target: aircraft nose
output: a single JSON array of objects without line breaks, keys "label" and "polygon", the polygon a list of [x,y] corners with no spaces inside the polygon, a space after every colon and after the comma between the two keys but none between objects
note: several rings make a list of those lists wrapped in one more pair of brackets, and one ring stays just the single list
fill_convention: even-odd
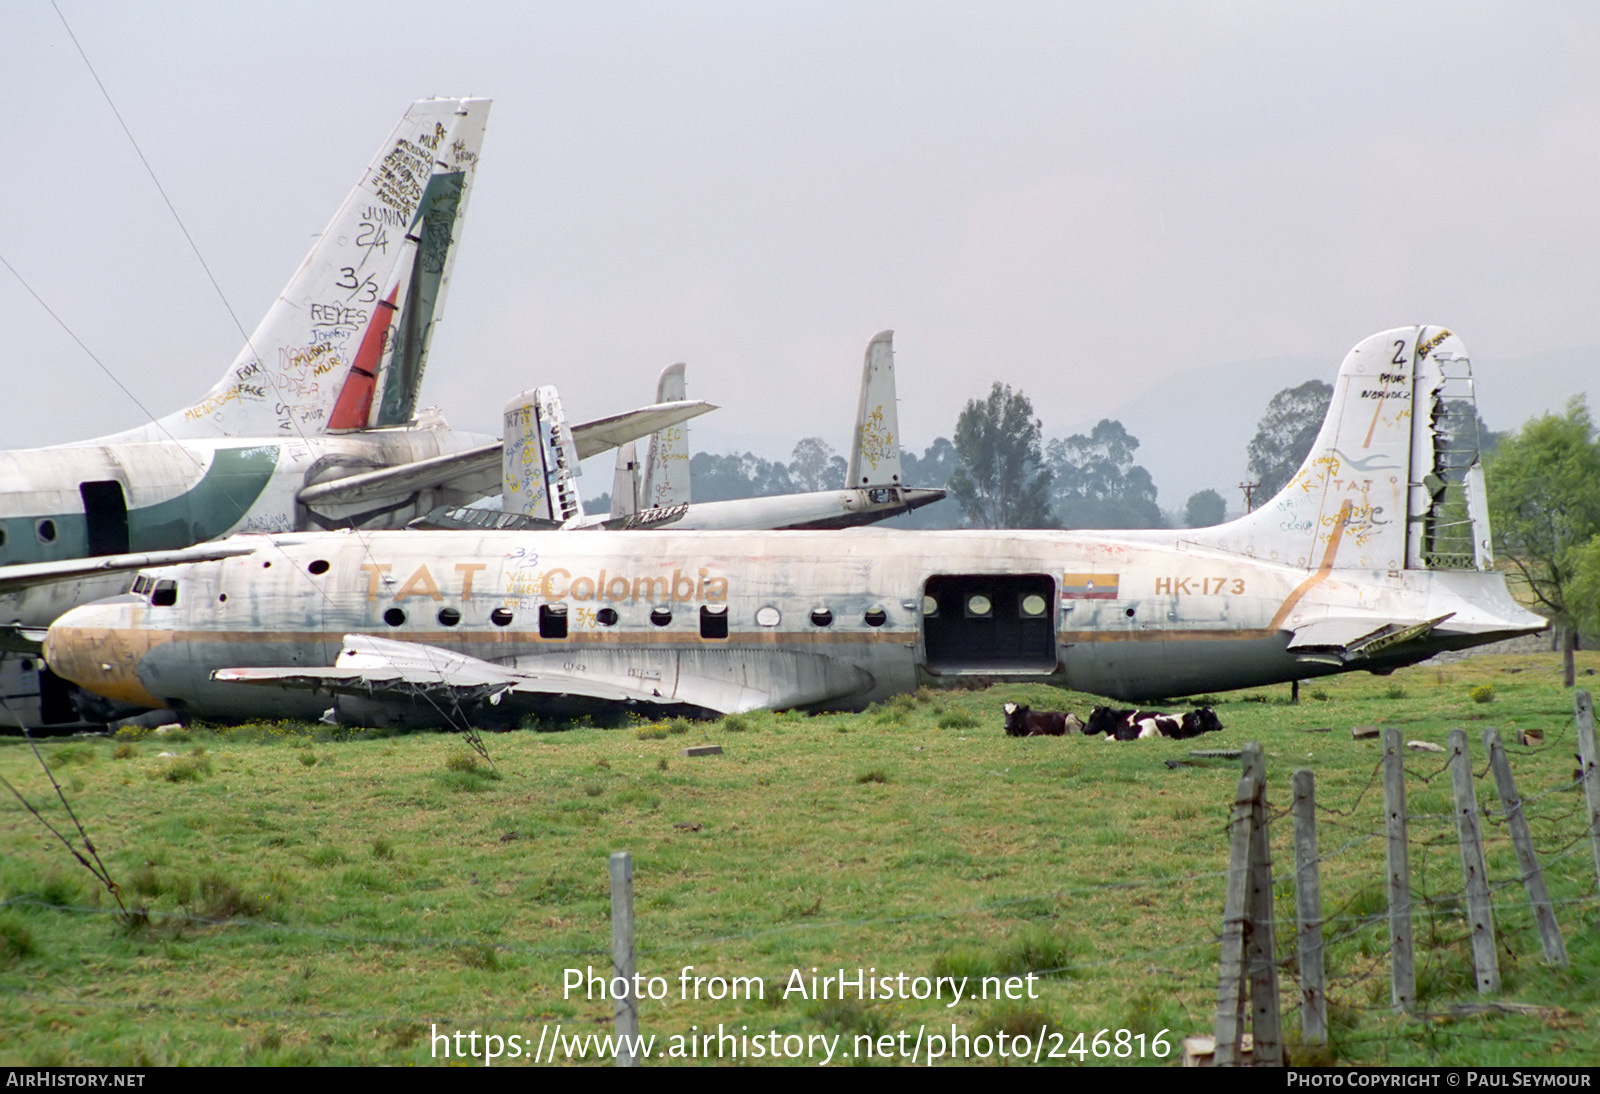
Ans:
[{"label": "aircraft nose", "polygon": [[49,629],[43,644],[43,655],[51,670],[58,676],[105,697],[140,706],[159,708],[166,704],[148,692],[138,675],[141,662],[150,649],[167,641],[169,636],[138,626],[138,604],[126,602],[93,604],[76,608],[61,616]]}]

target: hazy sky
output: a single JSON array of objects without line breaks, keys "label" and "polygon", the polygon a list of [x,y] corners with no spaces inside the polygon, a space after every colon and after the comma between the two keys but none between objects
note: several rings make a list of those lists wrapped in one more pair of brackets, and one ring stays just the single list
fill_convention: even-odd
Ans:
[{"label": "hazy sky", "polygon": [[[686,360],[690,394],[726,408],[696,424],[695,447],[751,447],[773,456],[807,433],[845,447],[864,346],[878,329],[895,329],[903,438],[919,451],[997,378],[1026,391],[1050,433],[1090,421],[1198,366],[1292,355],[1324,362],[1322,377],[1367,333],[1418,321],[1451,325],[1481,362],[1591,347],[1600,270],[1600,8],[1592,4],[1410,4],[734,3],[139,3],[57,0],[243,324],[252,329],[410,100],[434,94],[495,99],[454,279],[423,392],[457,425],[497,433],[501,405],[521,389],[557,382],[574,420],[649,401],[661,367]],[[1,79],[12,119],[0,251],[152,412],[194,399],[220,376],[243,342],[47,0],[8,3]],[[8,447],[64,442],[135,425],[145,418],[1,269]],[[1217,386],[1214,398],[1261,407],[1272,389]]]}]

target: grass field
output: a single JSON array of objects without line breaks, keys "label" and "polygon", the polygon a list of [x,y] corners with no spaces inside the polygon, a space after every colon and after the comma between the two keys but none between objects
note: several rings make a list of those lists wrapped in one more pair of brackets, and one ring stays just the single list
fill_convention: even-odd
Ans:
[{"label": "grass field", "polygon": [[[1297,1061],[1593,1065],[1600,1061],[1600,960],[1595,871],[1574,776],[1572,694],[1560,688],[1556,654],[1493,657],[1308,683],[1294,706],[1285,687],[1217,696],[1225,731],[1190,742],[1005,738],[999,708],[1006,699],[1085,713],[1095,700],[1035,686],[921,692],[854,716],[775,716],[489,735],[490,767],[453,735],[380,736],[308,726],[250,726],[155,737],[52,740],[38,746],[120,887],[131,917],[9,793],[0,802],[0,1064],[424,1064],[440,1061],[434,1032],[539,1038],[609,1032],[612,1002],[562,990],[569,969],[609,972],[608,855],[632,851],[640,974],[660,977],[667,998],[641,1002],[641,1026],[661,1054],[719,1025],[776,1048],[804,1043],[815,1059],[836,1035],[835,1063],[883,1062],[880,1038],[951,1033],[1026,1036],[1056,1063],[1175,1063],[1178,1042],[1213,1026],[1229,813],[1239,765],[1210,759],[1171,769],[1164,761],[1257,738],[1267,753],[1286,1026]],[[1384,725],[1441,745],[1452,727],[1469,730],[1480,805],[1498,808],[1481,745],[1482,728],[1544,730],[1542,747],[1509,749],[1572,959],[1569,970],[1544,967],[1503,822],[1485,823],[1504,986],[1500,1000],[1539,1006],[1537,1013],[1458,1015],[1451,1005],[1475,1002],[1444,756],[1407,753],[1420,1017],[1390,1012],[1378,742],[1351,739],[1357,725]],[[1334,1043],[1321,1051],[1298,1046],[1288,783],[1298,766],[1316,771]],[[1035,977],[1033,999],[809,999],[811,979],[840,971],[927,978]],[[0,772],[65,833],[74,830],[25,740],[0,739]],[[702,996],[735,988],[763,999],[682,998],[698,976]],[[685,758],[682,747],[718,743],[722,756]],[[1600,668],[1600,655],[1581,653],[1578,672]]]}]

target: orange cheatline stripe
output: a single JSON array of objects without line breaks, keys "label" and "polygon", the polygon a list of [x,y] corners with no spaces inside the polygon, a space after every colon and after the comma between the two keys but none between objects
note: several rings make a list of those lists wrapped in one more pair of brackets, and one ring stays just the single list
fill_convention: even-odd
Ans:
[{"label": "orange cheatline stripe", "polygon": [[1369,448],[1376,425],[1384,406],[1384,399],[1380,397],[1376,401],[1375,409],[1373,417],[1363,443],[1363,448]]},{"label": "orange cheatline stripe", "polygon": [[1311,588],[1325,580],[1330,574],[1353,503],[1346,499],[1336,519],[1337,524],[1334,532],[1331,536],[1321,564],[1316,572],[1303,581],[1289,594],[1268,625],[1269,630],[1276,631],[1299,601]]}]

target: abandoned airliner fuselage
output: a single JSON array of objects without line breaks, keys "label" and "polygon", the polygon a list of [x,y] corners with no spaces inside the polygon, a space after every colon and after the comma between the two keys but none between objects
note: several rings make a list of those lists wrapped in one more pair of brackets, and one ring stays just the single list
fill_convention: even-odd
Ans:
[{"label": "abandoned airliner fuselage", "polygon": [[[1516,606],[1491,566],[1480,469],[1445,431],[1445,400],[1470,396],[1468,362],[1458,339],[1443,329],[1412,326],[1369,337],[1346,357],[1322,431],[1301,470],[1271,503],[1231,525],[1175,532],[559,533],[364,533],[263,539],[250,554],[141,574],[131,595],[73,611],[52,627],[45,651],[57,673],[117,699],[219,717],[314,716],[333,706],[345,720],[436,722],[507,717],[564,703],[630,703],[721,712],[766,707],[855,708],[940,677],[1040,680],[1132,701],[1305,678],[1358,668],[1384,671],[1447,650],[1541,628],[1544,621]],[[159,604],[153,583],[173,583]]]}]

